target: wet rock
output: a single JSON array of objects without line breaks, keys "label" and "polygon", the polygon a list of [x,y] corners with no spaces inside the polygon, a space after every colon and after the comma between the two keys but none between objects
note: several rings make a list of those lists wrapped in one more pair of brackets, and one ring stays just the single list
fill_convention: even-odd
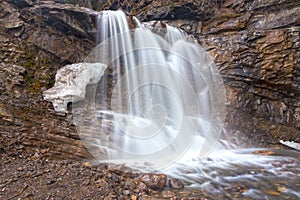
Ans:
[{"label": "wet rock", "polygon": [[148,192],[149,191],[149,187],[143,182],[138,182],[134,190],[135,192],[139,193],[144,192]]},{"label": "wet rock", "polygon": [[270,150],[256,150],[252,152],[252,154],[263,155],[275,155],[276,153]]},{"label": "wet rock", "polygon": [[137,200],[139,198],[135,195],[131,195],[131,200]]},{"label": "wet rock", "polygon": [[168,178],[167,182],[167,186],[168,186],[175,189],[183,189],[184,187],[184,185],[179,179],[175,178]]},{"label": "wet rock", "polygon": [[120,177],[115,173],[112,173],[112,180],[117,183],[120,181]]},{"label": "wet rock", "polygon": [[[15,42],[21,45],[21,41],[17,41],[19,38],[26,41],[26,45],[30,45],[28,43],[34,44],[36,48],[43,50],[48,53],[51,53],[61,59],[65,62],[69,63],[82,61],[82,60],[87,54],[87,49],[90,50],[93,46],[95,30],[95,19],[96,13],[85,8],[78,7],[71,5],[54,3],[54,1],[41,1],[37,2],[28,0],[16,1],[10,0],[12,1],[0,1],[0,21],[4,28],[12,35],[16,36]],[[31,6],[15,6],[23,2],[29,2]]]},{"label": "wet rock", "polygon": [[146,174],[139,176],[137,179],[137,181],[140,181],[147,185],[150,188],[155,190],[158,189],[163,189],[165,185],[167,180],[167,176],[163,174]]},{"label": "wet rock", "polygon": [[125,175],[123,174],[127,174],[127,175],[132,173],[132,169],[124,165],[123,165],[112,164],[108,165],[108,170],[111,172],[113,172],[119,175],[121,174]]},{"label": "wet rock", "polygon": [[32,5],[32,1],[30,0],[8,0],[8,2],[13,4],[14,5],[19,8],[30,7]]}]

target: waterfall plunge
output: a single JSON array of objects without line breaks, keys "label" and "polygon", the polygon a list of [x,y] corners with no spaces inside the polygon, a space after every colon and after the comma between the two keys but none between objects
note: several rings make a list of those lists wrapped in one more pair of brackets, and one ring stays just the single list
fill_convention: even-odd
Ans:
[{"label": "waterfall plunge", "polygon": [[[97,39],[98,45],[84,61],[90,63],[103,63],[109,66],[98,85],[87,89],[87,100],[73,105],[74,118],[81,137],[95,156],[100,160],[125,163],[136,166],[151,163],[153,169],[160,168],[188,155],[203,157],[212,150],[220,134],[222,128],[225,110],[224,104],[225,94],[222,81],[214,66],[213,61],[199,44],[186,40],[185,36],[176,28],[167,25],[165,34],[157,34],[142,26],[136,18],[135,20],[139,28],[130,31],[126,15],[121,11],[104,11],[99,14],[97,23],[98,31]],[[87,126],[86,117],[89,122]]]}]

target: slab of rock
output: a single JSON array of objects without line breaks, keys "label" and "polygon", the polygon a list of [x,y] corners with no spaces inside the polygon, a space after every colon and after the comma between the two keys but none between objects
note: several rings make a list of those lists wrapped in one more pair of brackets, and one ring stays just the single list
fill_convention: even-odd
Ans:
[{"label": "slab of rock", "polygon": [[300,151],[300,143],[299,143],[292,141],[286,141],[280,140],[280,143],[289,147],[297,150]]},{"label": "slab of rock", "polygon": [[76,102],[84,99],[86,92],[86,86],[91,84],[95,84],[100,80],[103,75],[107,65],[100,63],[78,63],[76,64],[67,65],[62,68],[58,70],[55,79],[55,83],[54,87],[44,92],[44,99],[52,102],[54,107],[55,111],[60,112],[66,112],[67,110],[68,103],[72,102]]}]

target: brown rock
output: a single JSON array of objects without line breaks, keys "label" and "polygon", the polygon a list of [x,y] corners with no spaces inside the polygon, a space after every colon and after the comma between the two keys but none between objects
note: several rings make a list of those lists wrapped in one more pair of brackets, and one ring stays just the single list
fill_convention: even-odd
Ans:
[{"label": "brown rock", "polygon": [[167,198],[171,198],[175,196],[175,193],[171,191],[167,190],[168,191],[162,191],[161,195],[163,196],[161,197]]},{"label": "brown rock", "polygon": [[167,182],[167,186],[168,186],[175,189],[182,189],[184,188],[184,184],[178,179],[176,178],[169,178]]},{"label": "brown rock", "polygon": [[166,175],[162,174],[145,174],[140,176],[136,179],[146,184],[149,188],[156,190],[157,189],[163,189],[166,183],[167,177]]}]

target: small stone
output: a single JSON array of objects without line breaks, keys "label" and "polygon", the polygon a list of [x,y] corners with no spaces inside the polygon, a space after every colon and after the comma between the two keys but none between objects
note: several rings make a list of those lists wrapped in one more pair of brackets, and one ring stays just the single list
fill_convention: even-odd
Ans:
[{"label": "small stone", "polygon": [[130,191],[128,190],[124,190],[123,193],[125,195],[129,195],[130,193]]},{"label": "small stone", "polygon": [[120,180],[119,176],[115,173],[112,173],[112,180],[117,183],[117,182],[121,181]]},{"label": "small stone", "polygon": [[131,198],[131,200],[137,200],[137,196],[136,195],[132,195]]},{"label": "small stone", "polygon": [[85,162],[82,164],[86,167],[91,167],[92,166],[91,162]]},{"label": "small stone", "polygon": [[286,187],[282,186],[281,187],[277,187],[277,190],[280,192],[284,192],[288,189]]},{"label": "small stone", "polygon": [[22,167],[18,167],[17,170],[18,171],[23,171],[23,168]]},{"label": "small stone", "polygon": [[46,153],[46,151],[47,153],[49,149],[41,149],[40,152],[42,154]]},{"label": "small stone", "polygon": [[112,175],[113,174],[109,173],[105,176],[110,179],[111,177],[112,179]]},{"label": "small stone", "polygon": [[168,183],[167,187],[168,186],[175,189],[183,189],[184,187],[184,185],[179,179],[175,178],[170,178],[168,179]]},{"label": "small stone", "polygon": [[161,195],[163,196],[161,197],[167,198],[171,198],[175,196],[175,193],[171,191],[162,191]]},{"label": "small stone", "polygon": [[113,172],[119,175],[130,174],[132,173],[132,169],[124,165],[109,165],[108,168],[109,171],[112,172]]},{"label": "small stone", "polygon": [[142,182],[141,182],[137,185],[136,192],[144,192],[148,191],[148,188],[146,184]]}]

